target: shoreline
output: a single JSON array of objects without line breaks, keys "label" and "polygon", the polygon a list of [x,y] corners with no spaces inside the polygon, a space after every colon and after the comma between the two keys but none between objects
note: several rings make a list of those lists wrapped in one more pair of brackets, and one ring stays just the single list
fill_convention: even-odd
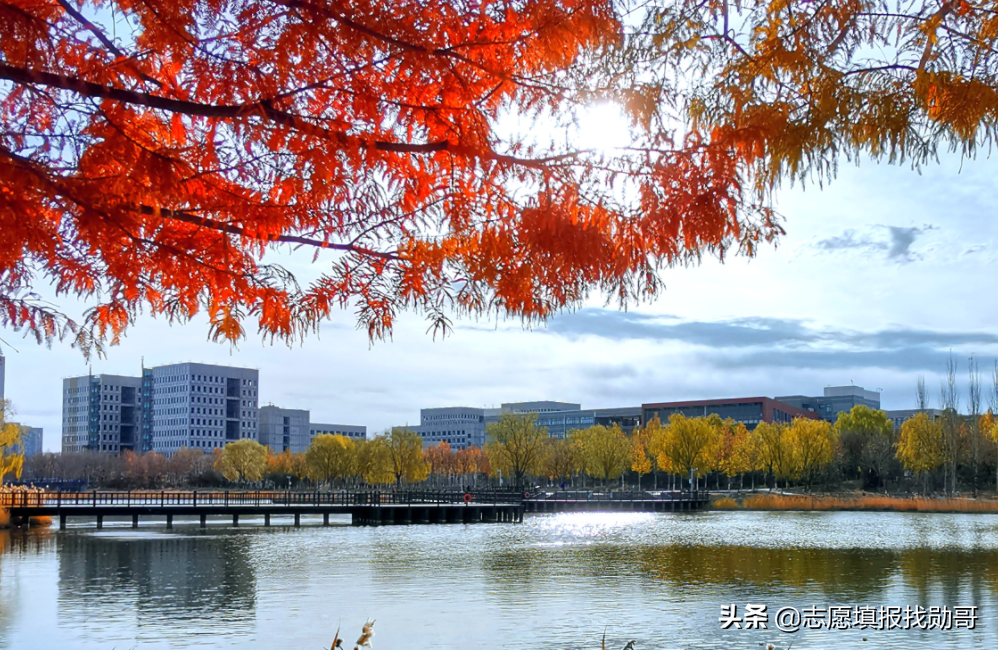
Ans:
[{"label": "shoreline", "polygon": [[889,512],[917,512],[998,514],[998,499],[980,499],[957,497],[931,498],[921,497],[900,497],[880,495],[849,495],[750,494],[737,498],[726,496],[712,499],[707,509],[715,511],[854,511]]}]

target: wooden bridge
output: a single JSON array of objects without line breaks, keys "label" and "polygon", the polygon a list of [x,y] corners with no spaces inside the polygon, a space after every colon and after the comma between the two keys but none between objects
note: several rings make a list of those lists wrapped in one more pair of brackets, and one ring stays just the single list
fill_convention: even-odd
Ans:
[{"label": "wooden bridge", "polygon": [[138,527],[140,517],[164,518],[167,528],[172,528],[175,516],[198,516],[201,528],[206,527],[208,515],[231,517],[233,526],[238,526],[242,517],[262,517],[264,526],[269,526],[272,515],[293,516],[295,526],[301,526],[301,515],[323,515],[323,525],[328,525],[330,514],[350,514],[353,525],[430,524],[493,522],[521,522],[524,510],[522,494],[505,492],[487,492],[451,493],[420,491],[309,492],[277,491],[139,491],[43,492],[8,493],[0,495],[0,506],[7,508],[14,521],[43,516],[58,517],[60,529],[65,529],[68,517],[84,517],[96,521],[97,528],[102,528],[106,517],[131,517],[132,527]]},{"label": "wooden bridge", "polygon": [[709,493],[705,491],[648,493],[649,492],[611,492],[603,493],[579,491],[561,491],[552,493],[541,492],[536,494],[525,493],[523,503],[525,512],[533,513],[580,511],[620,511],[665,512],[698,510],[709,503]]}]

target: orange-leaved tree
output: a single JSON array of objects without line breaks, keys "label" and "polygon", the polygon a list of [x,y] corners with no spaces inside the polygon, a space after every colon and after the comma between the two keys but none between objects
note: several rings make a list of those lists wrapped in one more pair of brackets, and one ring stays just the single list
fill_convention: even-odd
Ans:
[{"label": "orange-leaved tree", "polygon": [[[672,130],[662,112],[658,86],[641,81],[643,73],[581,75],[627,45],[618,9],[610,0],[537,0],[532,2],[419,0],[0,0],[0,324],[49,340],[69,333],[85,351],[118,339],[141,311],[181,321],[205,311],[215,339],[237,341],[254,322],[264,337],[297,341],[337,308],[354,308],[371,339],[387,336],[400,309],[416,310],[445,332],[453,315],[498,313],[539,320],[599,290],[626,302],[656,294],[659,269],[733,251],[749,253],[781,231],[756,189],[745,190],[745,156],[729,139],[715,145],[709,130]],[[560,134],[588,101],[617,100],[630,116],[634,142],[613,154],[576,148]],[[34,291],[51,282],[60,295],[81,299],[88,307],[82,319],[73,320]],[[299,283],[274,249],[313,255],[317,277]],[[528,122],[534,140],[519,139],[500,126],[503,116]]]},{"label": "orange-leaved tree", "polygon": [[899,0],[889,3],[872,0],[780,0],[652,2],[628,49],[629,55],[616,63],[622,72],[641,60],[646,74],[645,83],[676,102],[679,122],[711,136],[712,143],[737,148],[758,187],[771,187],[782,180],[829,180],[841,159],[867,156],[892,162],[908,161],[916,165],[934,160],[940,149],[952,148],[970,156],[982,142],[990,142],[998,133],[998,61],[993,53],[998,40],[998,20],[993,3],[983,0]]}]

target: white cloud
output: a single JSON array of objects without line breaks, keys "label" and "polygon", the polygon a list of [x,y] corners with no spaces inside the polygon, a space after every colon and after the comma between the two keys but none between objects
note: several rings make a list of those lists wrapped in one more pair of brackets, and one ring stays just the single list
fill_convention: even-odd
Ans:
[{"label": "white cloud", "polygon": [[[506,401],[541,399],[581,402],[586,407],[618,406],[670,399],[739,395],[818,394],[825,385],[850,383],[883,389],[885,407],[910,408],[916,374],[925,372],[930,388],[939,383],[931,374],[932,364],[951,347],[965,369],[967,355],[977,353],[989,369],[998,310],[990,298],[990,280],[998,270],[989,250],[998,230],[989,197],[995,196],[996,163],[989,161],[958,162],[949,159],[918,174],[908,169],[869,164],[842,168],[840,178],[824,189],[784,190],[778,196],[787,234],[775,249],[763,246],[755,260],[738,259],[664,272],[667,290],[655,304],[637,306],[616,323],[618,337],[584,335],[593,311],[559,317],[547,328],[521,329],[517,321],[484,322],[458,321],[453,336],[433,342],[419,316],[401,317],[392,341],[369,345],[365,334],[356,330],[350,312],[339,314],[314,337],[297,347],[263,344],[253,337],[235,349],[206,341],[205,321],[173,327],[162,321],[143,317],[106,359],[92,363],[93,373],[137,374],[143,355],[147,366],[189,360],[260,368],[262,401],[311,410],[314,420],[364,424],[375,430],[419,419],[419,407],[451,405],[491,406]],[[80,353],[58,343],[51,350],[3,333],[18,351],[7,348],[7,392],[26,423],[46,428],[46,448],[59,448],[61,378],[88,372]],[[294,272],[314,276],[321,267],[294,259],[288,264]],[[685,336],[657,337],[641,332],[650,326],[675,333],[689,330]],[[821,241],[858,242],[835,251],[819,250]],[[887,335],[924,336],[906,347]],[[726,336],[747,340],[736,354]]]}]

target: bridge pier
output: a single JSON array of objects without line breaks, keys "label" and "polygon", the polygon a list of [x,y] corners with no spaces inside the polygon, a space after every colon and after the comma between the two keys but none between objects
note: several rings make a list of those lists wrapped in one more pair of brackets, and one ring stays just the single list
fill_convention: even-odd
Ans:
[{"label": "bridge pier", "polygon": [[173,514],[167,514],[166,517],[166,525],[167,529],[172,529],[173,527]]},{"label": "bridge pier", "polygon": [[96,523],[97,529],[102,529],[103,527],[103,515],[97,515],[96,519]]},{"label": "bridge pier", "polygon": [[207,518],[206,514],[201,514],[200,517],[200,526],[202,529],[206,528]]},{"label": "bridge pier", "polygon": [[132,528],[138,528],[139,524],[139,515],[137,514],[133,514],[132,517]]},{"label": "bridge pier", "polygon": [[265,512],[264,517],[264,526],[268,528],[271,524],[270,518],[270,514]]},{"label": "bridge pier", "polygon": [[301,516],[300,513],[296,512],[295,514],[294,512],[294,524],[295,528],[300,527],[300,521]]},{"label": "bridge pier", "polygon": [[66,530],[67,519],[67,515],[59,515],[59,529],[62,530]]},{"label": "bridge pier", "polygon": [[329,524],[329,513],[323,513],[323,526],[328,526]]},{"label": "bridge pier", "polygon": [[239,525],[239,514],[233,514],[232,517],[232,523],[233,527],[238,527]]}]

